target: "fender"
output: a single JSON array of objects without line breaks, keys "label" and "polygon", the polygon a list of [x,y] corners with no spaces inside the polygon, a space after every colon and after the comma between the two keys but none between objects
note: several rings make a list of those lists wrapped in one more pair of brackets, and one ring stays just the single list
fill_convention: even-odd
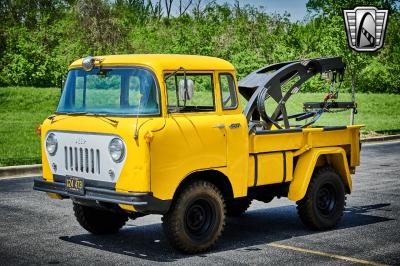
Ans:
[{"label": "fender", "polygon": [[290,185],[289,189],[288,198],[293,201],[298,201],[302,199],[305,195],[307,191],[308,187],[310,181],[318,160],[320,156],[326,156],[328,164],[329,164],[336,169],[343,180],[345,187],[347,193],[350,193],[352,189],[352,183],[347,159],[346,154],[343,148],[337,147],[326,147],[322,148],[314,148],[301,155],[298,160],[293,176],[293,180]]},{"label": "fender", "polygon": [[224,196],[230,198],[241,197],[242,195],[237,193],[241,192],[236,190],[231,181],[226,174],[226,169],[222,168],[210,168],[208,169],[201,169],[196,171],[192,171],[181,180],[174,190],[173,196],[171,200],[175,199],[177,193],[183,187],[190,182],[196,180],[200,179],[209,181],[215,185],[220,189]]}]

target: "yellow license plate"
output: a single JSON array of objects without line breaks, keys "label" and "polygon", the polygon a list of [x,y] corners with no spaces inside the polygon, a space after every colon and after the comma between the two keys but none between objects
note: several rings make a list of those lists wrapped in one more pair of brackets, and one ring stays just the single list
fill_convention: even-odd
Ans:
[{"label": "yellow license plate", "polygon": [[83,195],[85,194],[84,187],[84,181],[82,178],[74,177],[66,177],[65,182],[66,190],[72,193]]}]

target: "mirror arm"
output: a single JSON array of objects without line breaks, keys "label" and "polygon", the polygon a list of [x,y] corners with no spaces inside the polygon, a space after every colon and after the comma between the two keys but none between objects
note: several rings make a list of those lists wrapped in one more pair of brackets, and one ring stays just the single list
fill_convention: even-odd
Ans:
[{"label": "mirror arm", "polygon": [[65,81],[62,77],[61,82],[60,91],[62,95],[64,85],[65,83]]},{"label": "mirror arm", "polygon": [[188,93],[187,82],[186,74],[186,70],[184,68],[183,72],[184,70],[184,105],[182,106],[186,107],[186,101],[189,95]]},{"label": "mirror arm", "polygon": [[174,75],[179,71],[184,71],[186,70],[182,67],[179,67],[178,69],[173,72],[169,74],[164,77],[164,81],[165,81],[170,77]]},{"label": "mirror arm", "polygon": [[[180,106],[179,103],[179,96],[178,83],[176,73],[180,71],[184,71],[184,76],[186,81],[186,71],[183,67],[179,67],[178,69],[173,72],[169,74],[164,77],[164,81],[165,83],[167,79],[172,76],[175,76],[176,95],[177,99],[177,108],[181,107]],[[184,103],[184,107],[186,104],[186,100]]]},{"label": "mirror arm", "polygon": [[178,82],[176,74],[174,77],[175,82],[176,94],[176,98],[177,104],[176,102],[176,106],[178,109],[180,105],[179,104],[179,95]]}]

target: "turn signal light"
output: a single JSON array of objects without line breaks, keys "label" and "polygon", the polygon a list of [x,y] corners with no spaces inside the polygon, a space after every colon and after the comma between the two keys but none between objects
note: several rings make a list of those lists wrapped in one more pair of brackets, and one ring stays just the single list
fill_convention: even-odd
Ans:
[{"label": "turn signal light", "polygon": [[151,143],[154,137],[153,133],[150,131],[148,131],[144,136],[144,138],[146,142],[147,143]]},{"label": "turn signal light", "polygon": [[42,124],[39,124],[36,129],[36,132],[39,137],[41,137],[42,130],[41,125]]}]

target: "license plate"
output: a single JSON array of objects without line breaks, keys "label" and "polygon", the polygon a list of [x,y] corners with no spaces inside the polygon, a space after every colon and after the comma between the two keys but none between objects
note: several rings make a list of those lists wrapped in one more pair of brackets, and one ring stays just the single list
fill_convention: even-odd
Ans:
[{"label": "license plate", "polygon": [[68,191],[75,194],[83,195],[85,194],[84,187],[84,181],[82,178],[74,177],[66,177],[65,181],[65,185],[67,190]]}]

